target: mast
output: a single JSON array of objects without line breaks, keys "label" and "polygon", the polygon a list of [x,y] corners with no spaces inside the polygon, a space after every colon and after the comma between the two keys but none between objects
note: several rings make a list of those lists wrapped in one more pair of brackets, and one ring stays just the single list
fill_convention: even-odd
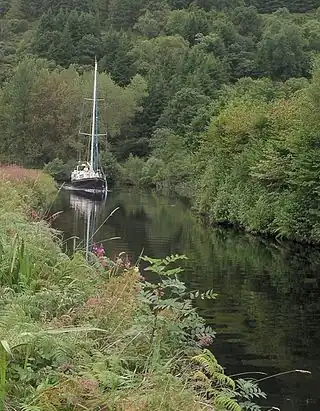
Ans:
[{"label": "mast", "polygon": [[92,122],[92,124],[91,143],[90,162],[90,168],[92,172],[94,169],[94,155],[95,145],[96,123],[97,117],[96,119],[97,97],[97,61],[95,57],[95,64],[94,79],[93,100]]}]

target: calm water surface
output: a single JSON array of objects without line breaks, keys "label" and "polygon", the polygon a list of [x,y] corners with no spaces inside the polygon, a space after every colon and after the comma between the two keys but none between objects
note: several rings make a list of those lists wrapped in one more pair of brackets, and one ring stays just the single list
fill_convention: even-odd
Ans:
[{"label": "calm water surface", "polygon": [[[55,222],[56,227],[63,231],[67,246],[71,248],[73,241],[69,237],[76,236],[84,240],[89,230],[90,236],[102,225],[94,237],[95,242],[102,242],[109,256],[114,257],[123,251],[127,252],[132,261],[136,260],[142,251],[152,257],[163,257],[172,253],[181,253],[188,256],[184,277],[191,288],[214,288],[219,295],[216,301],[205,302],[200,308],[202,313],[217,332],[217,338],[212,348],[217,358],[226,368],[228,374],[261,371],[271,374],[294,369],[309,369],[313,375],[290,374],[261,383],[262,388],[270,394],[264,406],[277,406],[283,411],[320,411],[320,250],[286,243],[279,243],[228,230],[216,230],[205,226],[195,218],[187,204],[181,201],[134,189],[110,192],[106,201],[92,201],[69,192],[62,192],[54,209],[63,211]],[[111,212],[117,210],[105,221]]]}]

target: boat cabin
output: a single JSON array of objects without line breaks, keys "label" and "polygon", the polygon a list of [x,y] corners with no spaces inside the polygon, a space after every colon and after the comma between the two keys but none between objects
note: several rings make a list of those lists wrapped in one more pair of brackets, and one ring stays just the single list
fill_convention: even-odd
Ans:
[{"label": "boat cabin", "polygon": [[100,170],[95,171],[91,169],[90,164],[90,163],[86,162],[88,163],[82,163],[77,165],[73,172],[71,174],[71,181],[73,181],[87,179],[102,178],[102,174]]}]

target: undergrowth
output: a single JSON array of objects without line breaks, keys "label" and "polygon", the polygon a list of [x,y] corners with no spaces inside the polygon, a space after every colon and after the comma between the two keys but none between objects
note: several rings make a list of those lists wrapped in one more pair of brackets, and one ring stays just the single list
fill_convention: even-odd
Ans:
[{"label": "undergrowth", "polygon": [[[199,298],[216,298],[212,290],[206,292],[190,291],[179,278],[182,256],[170,256],[164,259],[153,259],[144,257],[150,277],[148,281],[141,276],[138,267],[132,266],[122,254],[114,263],[104,256],[99,247],[94,249],[87,260],[84,253],[76,252],[71,258],[61,252],[59,236],[40,216],[39,199],[49,189],[43,187],[49,180],[40,174],[23,171],[28,176],[24,179],[16,179],[0,172],[0,192],[3,199],[0,206],[0,259],[0,411],[8,410],[26,411],[139,410],[212,410],[221,411],[260,410],[251,400],[250,392],[254,392],[254,398],[263,398],[264,394],[250,381],[235,381],[227,376],[213,355],[205,349],[213,342],[214,332],[197,313],[192,300]],[[3,190],[7,190],[7,196],[3,197]]]}]

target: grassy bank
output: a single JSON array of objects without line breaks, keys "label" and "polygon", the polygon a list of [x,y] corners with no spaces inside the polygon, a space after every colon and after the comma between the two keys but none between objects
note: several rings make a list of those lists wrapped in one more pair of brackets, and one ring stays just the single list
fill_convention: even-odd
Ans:
[{"label": "grassy bank", "polygon": [[229,410],[236,411],[253,409],[249,398],[264,396],[253,382],[234,381],[226,375],[212,354],[204,348],[212,343],[214,333],[198,315],[191,301],[197,298],[215,298],[213,292],[190,294],[178,277],[181,269],[176,268],[182,257],[172,256],[162,260],[146,259],[151,273],[159,278],[159,283],[150,283],[141,276],[138,268],[121,255],[114,263],[107,258],[102,247],[95,247],[88,262],[81,252],[69,257],[61,252],[59,235],[39,216],[44,214],[39,204],[50,200],[54,191],[54,182],[42,173],[11,167],[1,169],[0,178],[1,203],[0,208],[1,240],[0,289],[0,410],[38,411],[65,410]]}]

